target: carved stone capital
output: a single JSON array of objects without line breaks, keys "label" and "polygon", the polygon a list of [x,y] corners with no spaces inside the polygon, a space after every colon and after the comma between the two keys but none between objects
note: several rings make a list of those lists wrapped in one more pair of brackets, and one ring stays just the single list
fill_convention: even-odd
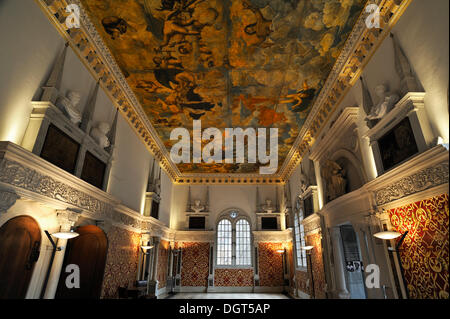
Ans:
[{"label": "carved stone capital", "polygon": [[80,216],[80,214],[79,213],[72,211],[66,210],[64,211],[57,211],[57,220],[60,226],[61,226],[61,230],[66,231],[70,230],[75,224]]},{"label": "carved stone capital", "polygon": [[16,202],[20,197],[14,192],[5,190],[0,190],[0,213],[2,213],[8,211]]}]

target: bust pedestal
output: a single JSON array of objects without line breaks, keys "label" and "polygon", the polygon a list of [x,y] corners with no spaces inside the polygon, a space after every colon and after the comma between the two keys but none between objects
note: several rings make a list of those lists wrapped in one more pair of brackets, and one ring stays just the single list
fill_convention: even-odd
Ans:
[{"label": "bust pedestal", "polygon": [[[407,118],[412,129],[414,141],[417,147],[418,152],[414,156],[428,150],[432,144],[434,138],[425,109],[424,100],[426,93],[421,92],[409,92],[403,97],[389,113],[363,136],[368,139],[371,146],[377,170],[378,176],[384,173],[393,167],[385,168],[383,164],[383,151],[380,146],[380,140],[393,130],[400,123]],[[393,166],[396,166],[400,163],[398,163]],[[407,160],[408,158],[403,159]]]},{"label": "bust pedestal", "polygon": [[48,101],[41,101],[37,102],[32,102],[33,110],[31,114],[29,124],[25,133],[21,146],[26,149],[35,154],[41,156],[43,151],[44,145],[48,136],[49,129],[51,125],[71,139],[79,147],[75,160],[75,167],[71,173],[79,178],[89,175],[89,173],[83,174],[86,167],[86,155],[90,152],[90,159],[95,158],[104,165],[103,177],[102,181],[97,185],[93,185],[103,190],[106,190],[108,183],[112,162],[112,146],[109,152],[99,146],[88,133],[83,131],[79,126],[73,123],[65,116],[61,110],[52,103]]}]

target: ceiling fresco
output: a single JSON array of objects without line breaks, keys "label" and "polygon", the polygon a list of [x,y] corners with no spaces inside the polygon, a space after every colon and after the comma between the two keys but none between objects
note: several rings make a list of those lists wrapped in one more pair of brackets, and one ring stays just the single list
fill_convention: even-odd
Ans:
[{"label": "ceiling fresco", "polygon": [[[89,0],[81,0],[85,9],[109,48],[152,124],[169,152],[175,141],[170,141],[170,132],[177,127],[192,129],[193,120],[201,120],[203,128],[215,127],[220,129],[238,127],[268,128],[275,127],[279,129],[279,163],[281,167],[325,82],[367,0]],[[258,173],[259,164],[203,164],[178,164],[181,173]]]}]

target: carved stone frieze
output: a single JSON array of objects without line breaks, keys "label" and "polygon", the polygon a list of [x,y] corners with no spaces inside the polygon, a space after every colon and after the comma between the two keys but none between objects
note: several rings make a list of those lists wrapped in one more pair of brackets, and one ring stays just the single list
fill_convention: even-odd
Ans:
[{"label": "carved stone frieze", "polygon": [[316,230],[321,230],[321,223],[320,216],[316,214],[315,214],[311,216],[310,216],[304,220],[303,219],[303,223],[305,234],[306,234],[310,233]]},{"label": "carved stone frieze", "polygon": [[286,229],[288,230],[280,231],[253,231],[254,242],[287,242],[292,241],[292,233],[291,229]]},{"label": "carved stone frieze", "polygon": [[0,162],[0,182],[25,189],[44,196],[49,197],[91,212],[106,214],[112,212],[112,206],[93,197],[51,177],[43,174],[30,168],[26,167],[19,163],[6,159],[2,159]]},{"label": "carved stone frieze", "polygon": [[429,189],[433,187],[448,183],[449,177],[449,162],[444,162],[432,167],[426,168],[413,175],[403,178],[375,192],[375,197],[377,205],[383,205],[415,193]]},{"label": "carved stone frieze", "polygon": [[[105,202],[62,182],[58,181],[52,177],[44,174],[17,162],[5,158],[0,161],[0,182],[29,191],[53,200],[57,200],[69,205],[76,207],[83,211],[83,215],[86,215],[95,220],[108,220],[114,223],[140,230],[142,229],[147,230],[151,229],[157,236],[162,236],[166,233],[162,226],[142,221],[140,214],[135,217],[116,210],[112,204]],[[14,193],[10,191],[0,191],[0,213],[12,207],[19,197]],[[58,216],[62,223],[71,222],[72,218],[67,216],[68,213],[73,214],[78,213],[66,211],[63,212],[59,211]]]}]

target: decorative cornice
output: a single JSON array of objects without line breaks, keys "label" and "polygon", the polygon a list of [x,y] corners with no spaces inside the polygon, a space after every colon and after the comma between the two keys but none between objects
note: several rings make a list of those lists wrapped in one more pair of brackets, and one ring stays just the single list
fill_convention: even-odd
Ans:
[{"label": "decorative cornice", "polygon": [[[284,184],[307,152],[345,95],[359,77],[363,69],[382,42],[408,6],[411,0],[376,0],[380,7],[381,29],[368,29],[365,24],[368,14],[364,10],[353,29],[324,86],[283,165],[278,174],[265,176],[257,174],[230,174],[226,175],[206,174],[182,174],[171,160],[167,150],[146,115],[138,100],[125,79],[111,53],[83,8],[79,0],[35,0],[40,6],[63,37],[71,46],[113,102],[149,150],[160,162],[162,167],[170,177],[174,183],[183,184]],[[68,4],[77,4],[81,10],[81,29],[69,29],[64,23],[69,14],[65,10]]]}]

